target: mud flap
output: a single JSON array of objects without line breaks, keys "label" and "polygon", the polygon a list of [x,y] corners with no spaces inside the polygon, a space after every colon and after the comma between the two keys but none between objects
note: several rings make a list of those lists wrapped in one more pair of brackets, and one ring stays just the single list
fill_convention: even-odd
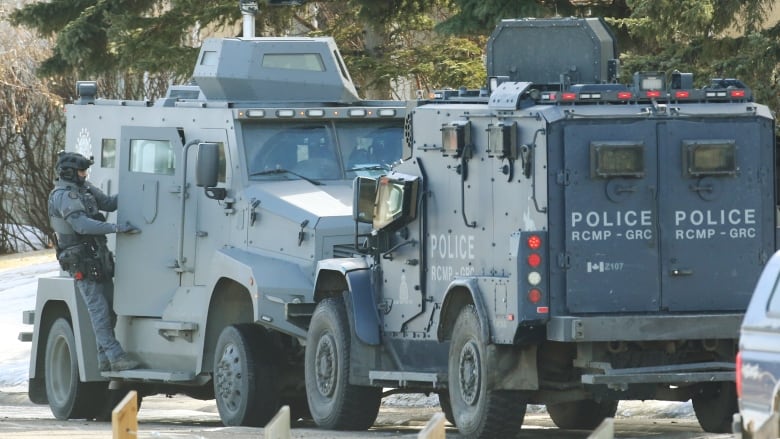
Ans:
[{"label": "mud flap", "polygon": [[354,327],[357,338],[362,342],[374,346],[378,345],[381,343],[379,318],[371,284],[371,270],[360,270],[358,271],[352,271],[346,274],[348,286],[350,291],[349,300],[351,304],[354,317]]},{"label": "mud flap", "polygon": [[539,383],[537,369],[537,345],[532,345],[521,348],[512,346],[491,344],[487,348],[488,357],[489,389],[502,390],[539,390]]}]

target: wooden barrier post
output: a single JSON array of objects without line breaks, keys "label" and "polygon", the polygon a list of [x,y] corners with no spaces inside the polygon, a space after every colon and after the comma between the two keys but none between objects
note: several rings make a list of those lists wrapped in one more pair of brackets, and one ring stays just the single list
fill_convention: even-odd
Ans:
[{"label": "wooden barrier post", "polygon": [[602,422],[588,437],[588,439],[614,439],[614,418],[605,418]]},{"label": "wooden barrier post", "polygon": [[423,430],[418,433],[418,439],[445,439],[445,424],[446,418],[443,412],[438,412],[430,419]]},{"label": "wooden barrier post", "polygon": [[138,414],[137,393],[135,390],[129,392],[122,400],[112,411],[112,435],[113,439],[137,439],[138,429],[137,412]]},{"label": "wooden barrier post", "polygon": [[780,432],[778,418],[778,413],[774,412],[756,431],[753,435],[753,439],[775,439],[780,437]]},{"label": "wooden barrier post", "polygon": [[277,413],[265,426],[263,437],[266,439],[290,439],[290,410],[289,406],[285,405]]}]

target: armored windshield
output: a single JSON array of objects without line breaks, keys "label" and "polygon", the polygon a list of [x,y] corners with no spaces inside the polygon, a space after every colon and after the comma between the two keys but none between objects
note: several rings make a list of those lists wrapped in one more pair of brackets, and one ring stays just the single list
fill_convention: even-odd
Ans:
[{"label": "armored windshield", "polygon": [[317,122],[281,124],[258,123],[243,125],[243,137],[250,180],[280,180],[304,178],[316,181],[352,179],[358,175],[378,176],[385,173],[391,164],[400,159],[403,130],[401,121],[382,121],[358,123],[351,121],[323,121]]}]

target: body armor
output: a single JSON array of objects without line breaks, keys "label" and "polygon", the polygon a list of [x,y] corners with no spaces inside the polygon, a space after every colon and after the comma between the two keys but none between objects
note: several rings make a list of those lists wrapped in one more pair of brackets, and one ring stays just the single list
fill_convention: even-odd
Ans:
[{"label": "body armor", "polygon": [[105,222],[106,218],[100,211],[101,208],[108,211],[116,210],[116,197],[108,197],[88,181],[80,184],[68,181],[59,180],[49,198],[49,211],[50,223],[57,236],[57,257],[63,270],[68,271],[74,278],[98,281],[109,279],[113,276],[114,269],[113,254],[108,250],[105,234],[115,232],[115,226]]}]

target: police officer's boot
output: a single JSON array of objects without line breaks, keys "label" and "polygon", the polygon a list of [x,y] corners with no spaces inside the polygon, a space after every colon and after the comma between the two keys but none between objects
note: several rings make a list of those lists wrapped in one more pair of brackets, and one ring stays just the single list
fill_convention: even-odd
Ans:
[{"label": "police officer's boot", "polygon": [[137,361],[130,358],[128,354],[124,352],[118,359],[111,363],[111,371],[121,371],[135,369],[139,367],[140,363]]}]

